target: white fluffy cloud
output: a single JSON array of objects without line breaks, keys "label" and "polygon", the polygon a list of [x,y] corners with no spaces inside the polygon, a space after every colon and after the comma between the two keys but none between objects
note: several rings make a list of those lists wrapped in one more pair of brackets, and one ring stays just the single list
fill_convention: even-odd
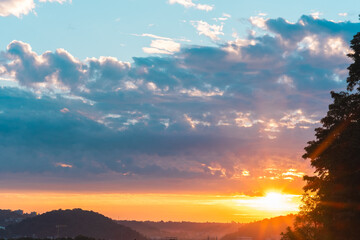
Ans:
[{"label": "white fluffy cloud", "polygon": [[159,39],[155,40],[152,40],[151,44],[149,45],[152,47],[144,47],[143,50],[145,53],[154,54],[158,53],[159,54],[172,54],[180,51],[180,44],[172,40],[166,40]]},{"label": "white fluffy cloud", "polygon": [[25,15],[32,11],[35,7],[35,4],[33,0],[1,0],[0,3],[0,16],[4,17],[6,16],[13,15],[17,17],[20,17],[21,15]]},{"label": "white fluffy cloud", "polygon": [[219,40],[219,35],[224,35],[223,31],[222,33],[223,27],[223,25],[211,25],[208,23],[204,21],[200,20],[201,21],[191,21],[192,25],[197,29],[199,35],[203,35],[206,36],[215,41],[215,40]]},{"label": "white fluffy cloud", "polygon": [[143,47],[143,51],[146,53],[151,54],[173,54],[180,51],[181,45],[180,43],[176,42],[177,41],[188,41],[184,39],[179,39],[175,40],[171,38],[159,36],[152,34],[144,33],[140,35],[134,34],[135,36],[152,38],[155,39],[151,41],[150,47]]},{"label": "white fluffy cloud", "polygon": [[251,24],[257,27],[262,29],[266,29],[266,19],[262,16],[252,16],[251,18],[250,16],[250,20],[249,18]]},{"label": "white fluffy cloud", "polygon": [[196,4],[191,1],[193,0],[169,0],[169,3],[172,4],[179,4],[187,8],[195,8],[200,10],[209,11],[213,10],[213,6],[212,6],[205,4]]},{"label": "white fluffy cloud", "polygon": [[[35,9],[36,5],[37,4],[33,1],[35,0],[0,0],[0,16],[5,17],[11,15],[13,15],[17,17],[21,17],[22,15],[26,15],[28,14]],[[61,4],[67,2],[71,2],[71,0],[41,0],[38,2],[57,2]]]}]

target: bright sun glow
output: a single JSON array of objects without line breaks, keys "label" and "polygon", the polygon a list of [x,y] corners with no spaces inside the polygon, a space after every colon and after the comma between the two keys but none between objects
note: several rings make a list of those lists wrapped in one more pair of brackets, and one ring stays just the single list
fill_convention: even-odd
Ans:
[{"label": "bright sun glow", "polygon": [[279,192],[273,191],[268,191],[265,196],[259,197],[252,197],[246,196],[241,198],[241,197],[235,200],[237,208],[244,208],[252,209],[252,213],[258,213],[264,216],[275,216],[284,215],[292,213],[295,213],[299,211],[299,207],[301,200],[301,195],[287,194]]},{"label": "bright sun glow", "polygon": [[269,209],[270,210],[283,210],[286,208],[287,208],[288,203],[286,195],[283,195],[279,193],[271,192],[269,193],[267,193],[265,197],[262,200],[265,208]]},{"label": "bright sun glow", "polygon": [[257,199],[256,204],[257,206],[266,211],[281,212],[293,211],[297,211],[298,209],[298,203],[295,201],[298,196],[294,195],[283,194],[275,192],[268,192],[265,196]]}]

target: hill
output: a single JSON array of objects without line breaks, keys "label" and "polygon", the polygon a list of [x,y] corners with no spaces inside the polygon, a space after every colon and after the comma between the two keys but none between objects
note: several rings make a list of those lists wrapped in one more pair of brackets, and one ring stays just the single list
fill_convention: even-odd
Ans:
[{"label": "hill", "polygon": [[221,240],[236,240],[240,239],[263,240],[278,240],[281,238],[280,234],[285,231],[287,227],[292,225],[295,219],[295,215],[290,215],[277,217],[269,219],[265,219],[263,220],[251,223],[245,224],[239,228],[236,232],[229,234],[225,235]]},{"label": "hill", "polygon": [[19,223],[9,225],[6,229],[4,237],[10,238],[19,237],[24,237],[26,236],[39,238],[56,237],[73,237],[81,235],[98,239],[117,240],[126,240],[130,239],[145,240],[146,238],[137,232],[128,227],[119,224],[113,221],[113,220],[93,211],[86,211],[79,209],[74,209],[72,210],[59,210],[48,212],[38,216],[26,219]]},{"label": "hill", "polygon": [[173,221],[166,222],[162,221],[158,222],[148,221],[143,222],[139,221],[117,221],[121,224],[129,227],[137,231],[150,238],[155,239],[163,238],[171,236],[176,238],[180,240],[201,240],[210,238],[213,239],[219,239],[226,234],[236,231],[243,224],[232,222],[234,223],[213,223],[209,222],[205,223],[183,222],[171,222]]},{"label": "hill", "polygon": [[162,230],[151,225],[150,222],[134,221],[130,221],[122,220],[116,222],[122,225],[123,225],[135,230],[149,238],[156,238],[171,235],[167,232]]}]

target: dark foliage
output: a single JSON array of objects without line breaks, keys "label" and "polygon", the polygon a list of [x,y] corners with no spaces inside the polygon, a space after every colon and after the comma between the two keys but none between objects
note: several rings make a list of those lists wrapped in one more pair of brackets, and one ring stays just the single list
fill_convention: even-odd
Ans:
[{"label": "dark foliage", "polygon": [[[348,88],[349,91],[352,91],[357,84],[359,83],[360,79],[360,32],[356,34],[351,42],[351,47],[353,51],[354,52],[347,55],[354,61],[348,68],[349,72],[349,77],[347,78]],[[360,90],[359,87],[358,90]]]}]

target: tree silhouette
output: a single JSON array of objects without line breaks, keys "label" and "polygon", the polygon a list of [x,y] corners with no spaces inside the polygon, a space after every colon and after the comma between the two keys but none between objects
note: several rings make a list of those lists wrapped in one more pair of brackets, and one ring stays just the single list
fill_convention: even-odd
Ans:
[{"label": "tree silhouette", "polygon": [[347,91],[338,93],[330,92],[334,102],[329,105],[329,109],[326,116],[321,120],[322,126],[315,129],[316,140],[308,142],[303,158],[310,159],[312,165],[315,169],[315,175],[303,177],[306,182],[305,191],[302,208],[294,224],[294,229],[288,228],[287,232],[282,234],[282,240],[344,240],[360,239],[360,85],[360,32],[354,36],[351,42],[351,48],[352,52],[348,55],[354,62],[348,67],[349,73],[347,80]]}]

